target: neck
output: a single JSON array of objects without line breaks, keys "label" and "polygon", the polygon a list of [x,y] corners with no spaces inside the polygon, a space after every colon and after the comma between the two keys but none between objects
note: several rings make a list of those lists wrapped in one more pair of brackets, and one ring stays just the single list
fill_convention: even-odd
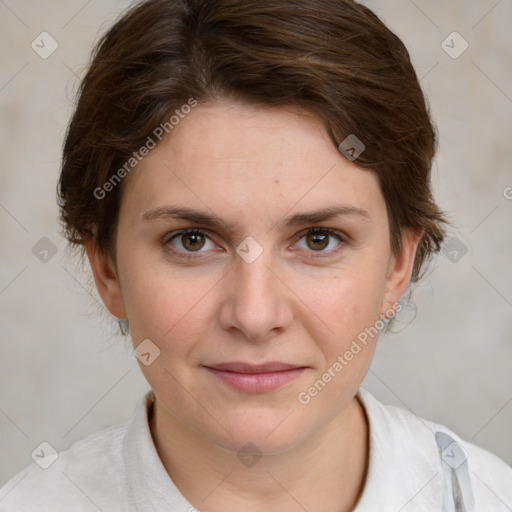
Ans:
[{"label": "neck", "polygon": [[255,464],[246,466],[240,462],[236,453],[224,449],[184,425],[166,411],[164,407],[155,399],[153,414],[150,419],[150,426],[155,445],[164,466],[174,483],[189,502],[203,512],[227,512],[243,510],[248,512],[268,510],[341,512],[352,511],[361,495],[366,477],[369,446],[369,429],[365,411],[355,396],[347,407],[327,425],[303,443],[286,452],[274,455],[264,455]]}]

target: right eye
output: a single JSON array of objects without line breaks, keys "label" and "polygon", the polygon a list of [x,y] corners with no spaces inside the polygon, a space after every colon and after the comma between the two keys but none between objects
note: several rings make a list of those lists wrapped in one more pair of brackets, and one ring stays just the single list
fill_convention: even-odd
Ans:
[{"label": "right eye", "polygon": [[208,241],[213,245],[213,243],[207,235],[207,231],[196,228],[189,228],[170,233],[164,238],[164,245],[170,249],[170,252],[180,258],[189,259],[197,258],[192,254],[197,253],[201,254],[206,251],[200,251],[200,249],[204,248]]}]

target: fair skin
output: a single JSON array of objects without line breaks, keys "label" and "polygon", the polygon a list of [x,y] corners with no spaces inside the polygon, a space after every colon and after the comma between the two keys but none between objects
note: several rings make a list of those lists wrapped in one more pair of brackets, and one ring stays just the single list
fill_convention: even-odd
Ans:
[{"label": "fair skin", "polygon": [[[116,241],[116,265],[90,240],[85,244],[98,290],[108,310],[118,318],[128,318],[135,348],[149,338],[161,353],[149,366],[139,365],[157,397],[150,428],[158,453],[169,475],[192,505],[203,512],[304,511],[343,512],[352,510],[363,490],[368,460],[368,422],[361,404],[355,396],[372,360],[376,341],[374,337],[307,405],[298,401],[298,394],[309,389],[348,348],[361,332],[385,315],[408,288],[419,235],[404,231],[402,252],[392,255],[386,206],[375,175],[345,158],[332,143],[319,119],[292,107],[264,109],[238,103],[218,102],[198,106],[142,161],[124,183]],[[206,368],[234,360],[256,365],[276,360],[302,368],[296,377],[276,389],[251,391],[234,388]],[[170,205],[189,208],[221,218],[225,224],[215,226],[153,214],[149,220],[142,218],[149,211]],[[343,214],[326,220],[287,225],[284,220],[293,215],[323,209],[329,206],[344,207]],[[235,251],[247,236],[254,239],[263,252],[250,263]],[[249,442],[263,455],[252,467],[243,463],[236,453]],[[174,235],[183,228],[203,228],[207,234]],[[331,228],[335,234],[307,235],[312,227]]]}]

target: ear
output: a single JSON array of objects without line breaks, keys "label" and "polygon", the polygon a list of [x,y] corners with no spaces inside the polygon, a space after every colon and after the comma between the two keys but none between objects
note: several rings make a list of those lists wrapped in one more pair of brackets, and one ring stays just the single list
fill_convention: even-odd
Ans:
[{"label": "ear", "polygon": [[402,247],[400,252],[396,255],[392,254],[387,275],[383,302],[381,312],[382,317],[389,316],[389,310],[394,309],[393,305],[401,298],[406,291],[410,283],[414,264],[415,257],[418,245],[423,235],[423,231],[414,231],[410,229],[404,229],[402,236]]},{"label": "ear", "polygon": [[103,302],[110,313],[118,318],[126,318],[126,312],[122,296],[120,284],[115,270],[115,266],[108,255],[101,249],[97,245],[95,236],[90,236],[84,243],[87,255],[90,263],[97,288]]}]

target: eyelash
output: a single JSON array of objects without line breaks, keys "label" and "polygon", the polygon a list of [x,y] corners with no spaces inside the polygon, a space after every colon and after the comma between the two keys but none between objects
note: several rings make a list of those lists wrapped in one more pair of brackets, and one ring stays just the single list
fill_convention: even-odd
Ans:
[{"label": "eyelash", "polygon": [[[346,242],[346,238],[342,234],[335,230],[330,228],[313,227],[302,233],[300,237],[296,240],[298,241],[309,234],[322,234],[337,237],[340,241],[340,245],[344,245]],[[186,228],[172,233],[164,238],[164,245],[167,246],[171,241],[180,236],[187,234],[199,234],[210,239],[209,232],[200,228]],[[177,250],[173,248],[169,245],[170,249],[169,252],[181,259],[188,260],[200,259],[201,257],[195,256],[193,251],[186,252]],[[318,253],[326,253],[330,255],[338,252],[342,249],[338,248],[330,251],[318,251]],[[323,256],[312,254],[309,258],[313,259],[326,257]],[[316,251],[310,251],[313,253]]]}]

